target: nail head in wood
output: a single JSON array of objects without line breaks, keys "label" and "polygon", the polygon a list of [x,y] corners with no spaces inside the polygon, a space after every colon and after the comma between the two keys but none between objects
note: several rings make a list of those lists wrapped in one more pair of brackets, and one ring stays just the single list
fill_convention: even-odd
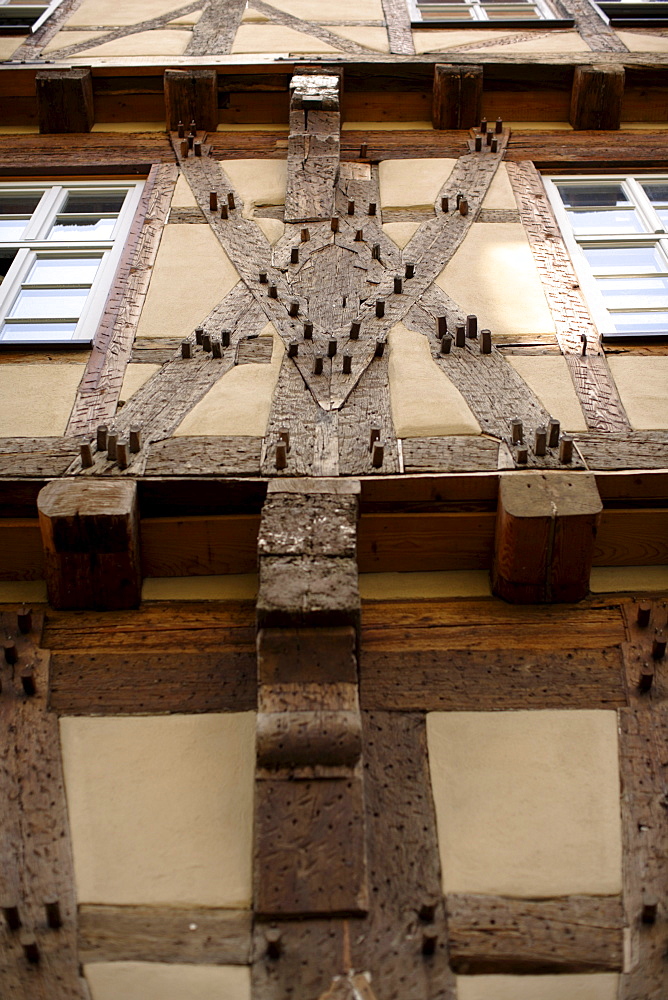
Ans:
[{"label": "nail head in wood", "polygon": [[115,462],[117,455],[117,447],[118,435],[114,432],[110,432],[107,436],[107,458]]},{"label": "nail head in wood", "polygon": [[54,930],[59,930],[62,926],[62,920],[59,902],[56,900],[45,902],[44,906],[45,908],[47,923],[50,928]]},{"label": "nail head in wood", "polygon": [[476,135],[474,142],[474,147],[476,152],[480,152],[482,149],[482,135]]},{"label": "nail head in wood", "polygon": [[19,631],[23,634],[29,634],[32,629],[32,609],[24,605],[17,613],[17,623]]},{"label": "nail head in wood", "polygon": [[259,274],[259,283],[264,284],[266,284],[268,279],[267,275],[267,271],[260,271]]},{"label": "nail head in wood", "polygon": [[653,640],[652,651],[652,657],[654,660],[663,659],[666,651],[666,638],[664,632],[657,629]]},{"label": "nail head in wood", "polygon": [[573,438],[568,435],[562,435],[559,444],[559,458],[562,463],[567,464],[571,462],[573,457]]},{"label": "nail head in wood", "polygon": [[547,442],[547,428],[543,426],[536,428],[535,435],[535,445],[534,449],[537,456],[543,456],[546,454]]},{"label": "nail head in wood", "polygon": [[348,199],[347,211],[349,216],[355,215],[355,199]]},{"label": "nail head in wood", "polygon": [[286,428],[280,428],[278,433],[279,441],[284,443],[288,452],[290,451],[290,431]]},{"label": "nail head in wood", "polygon": [[523,424],[521,419],[517,418],[513,418],[511,421],[512,440],[513,444],[520,443],[524,440]]},{"label": "nail head in wood", "polygon": [[492,133],[488,131],[486,134],[486,145],[491,146],[493,141],[494,141]]},{"label": "nail head in wood", "polygon": [[357,340],[359,337],[361,326],[361,321],[354,321],[351,323],[350,338],[352,340]]},{"label": "nail head in wood", "polygon": [[375,313],[377,318],[383,318],[385,314],[385,301],[381,299],[377,299],[375,306]]},{"label": "nail head in wood", "polygon": [[364,234],[363,229],[358,229],[357,231],[356,229],[355,240],[357,242],[363,242],[364,238]]},{"label": "nail head in wood", "polygon": [[97,426],[96,437],[97,451],[104,451],[107,447],[107,442],[108,426],[103,424]]},{"label": "nail head in wood", "polygon": [[270,284],[268,291],[268,296],[273,299],[278,299],[278,291],[276,285]]},{"label": "nail head in wood", "polygon": [[375,203],[369,203],[368,210],[369,217],[370,216],[375,216],[377,213],[377,204]]},{"label": "nail head in wood", "polygon": [[218,210],[218,199],[217,192],[213,191],[214,192],[210,192],[209,199],[210,210],[214,212]]},{"label": "nail head in wood", "polygon": [[490,148],[491,153],[497,153],[498,151],[498,141],[495,137],[491,139]]},{"label": "nail head in wood", "polygon": [[394,276],[394,294],[403,294],[403,278],[400,276]]},{"label": "nail head in wood", "polygon": [[83,468],[89,468],[93,466],[93,456],[91,443],[87,441],[80,444],[80,453],[81,463]]},{"label": "nail head in wood", "polygon": [[192,356],[192,345],[190,341],[184,340],[181,345],[181,353],[182,359],[190,359]]},{"label": "nail head in wood", "polygon": [[374,357],[382,357],[384,353],[385,344],[385,340],[379,339],[376,341]]},{"label": "nail head in wood", "polygon": [[15,664],[18,660],[18,651],[16,645],[13,640],[9,639],[3,642],[4,657],[6,662],[9,664]]},{"label": "nail head in wood", "polygon": [[316,354],[314,358],[314,374],[318,375],[322,374],[323,370],[323,358],[321,354]]},{"label": "nail head in wood", "polygon": [[295,339],[289,342],[288,351],[288,356],[293,358],[298,356],[298,343]]},{"label": "nail head in wood", "polygon": [[275,464],[277,469],[280,470],[285,469],[287,465],[287,448],[285,442],[279,442],[276,447]]},{"label": "nail head in wood", "polygon": [[189,150],[192,150],[194,145],[195,137],[194,133],[191,131],[188,135],[186,141],[187,141],[187,145]]},{"label": "nail head in wood", "polygon": [[557,446],[559,442],[560,430],[560,423],[557,419],[551,418],[548,425],[548,447],[552,448]]},{"label": "nail head in wood", "polygon": [[298,300],[294,300],[290,303],[289,312],[290,317],[295,318],[299,315],[299,310],[300,308]]},{"label": "nail head in wood", "polygon": [[491,331],[488,329],[483,329],[480,333],[480,354],[491,354],[492,348],[492,342]]},{"label": "nail head in wood", "polygon": [[528,448],[526,444],[520,444],[517,448],[517,463],[521,465],[526,465],[528,461]]},{"label": "nail head in wood", "polygon": [[227,197],[228,207],[231,209],[235,209],[236,206],[234,193],[231,191],[227,193]]},{"label": "nail head in wood", "polygon": [[304,324],[304,330],[303,335],[305,340],[311,340],[313,333],[313,323],[307,320]]},{"label": "nail head in wood", "polygon": [[637,608],[637,625],[642,628],[646,627],[650,624],[652,607],[649,602],[641,602]]},{"label": "nail head in wood", "polygon": [[332,232],[337,233],[339,230],[339,221],[338,217],[331,217],[331,221],[330,224]]},{"label": "nail head in wood", "polygon": [[179,121],[177,125],[177,134],[178,138],[183,139],[185,136],[185,126],[183,122]]},{"label": "nail head in wood", "polygon": [[461,216],[468,216],[468,202],[466,198],[462,198],[459,203],[459,211]]},{"label": "nail head in wood", "polygon": [[291,264],[299,264],[299,248],[294,246],[291,250],[291,256],[290,260]]},{"label": "nail head in wood", "polygon": [[188,153],[189,149],[188,140],[184,138],[180,143],[180,147],[181,157],[185,159],[188,157]]},{"label": "nail head in wood", "polygon": [[372,466],[375,468],[381,468],[384,460],[384,445],[379,441],[374,443],[372,451]]},{"label": "nail head in wood", "polygon": [[336,338],[330,338],[328,341],[328,357],[332,358],[336,355],[337,351],[338,345]]},{"label": "nail head in wood", "polygon": [[36,693],[36,688],[34,676],[34,672],[33,667],[29,666],[24,668],[21,674],[21,680],[23,691],[27,697],[33,697]]},{"label": "nail head in wood", "polygon": [[452,337],[449,335],[445,335],[441,340],[441,345],[440,349],[442,354],[450,354],[451,350],[452,342]]},{"label": "nail head in wood", "polygon": [[475,339],[478,335],[478,326],[477,315],[469,314],[466,318],[466,336],[470,339]]},{"label": "nail head in wood", "polygon": [[189,128],[190,131],[194,137],[197,133],[197,127],[196,122],[193,118],[190,123]]},{"label": "nail head in wood", "polygon": [[424,901],[423,901],[419,909],[418,914],[419,919],[424,923],[431,924],[434,920],[438,903],[437,899],[430,898]]},{"label": "nail head in wood", "polygon": [[132,425],[129,430],[129,440],[130,452],[134,454],[138,453],[141,449],[141,428],[136,425]]},{"label": "nail head in wood", "polygon": [[455,346],[462,348],[465,346],[465,326],[461,325],[457,325],[455,329]]},{"label": "nail head in wood", "polygon": [[5,921],[9,930],[12,931],[17,931],[22,927],[18,906],[14,905],[4,905],[2,908]]},{"label": "nail head in wood", "polygon": [[587,337],[585,334],[581,334],[580,338],[582,347],[582,351],[581,352],[582,356],[586,356],[587,352]]},{"label": "nail head in wood", "polygon": [[123,469],[127,468],[129,463],[128,456],[128,443],[125,439],[121,440],[119,439],[117,443],[117,462],[120,468]]},{"label": "nail head in wood", "polygon": [[231,335],[231,331],[224,328],[221,332],[221,343],[224,348],[229,346],[230,342]]},{"label": "nail head in wood", "polygon": [[654,678],[654,666],[646,662],[642,665],[639,676],[638,689],[642,692],[646,692],[650,690],[652,686]]},{"label": "nail head in wood", "polygon": [[268,957],[273,960],[277,960],[281,956],[282,950],[282,935],[281,931],[275,928],[271,928],[265,931],[266,951]]},{"label": "nail head in wood", "polygon": [[359,158],[363,159],[367,158],[368,148],[368,144],[364,141],[360,146]]},{"label": "nail head in wood", "polygon": [[370,438],[369,449],[372,450],[375,442],[380,439],[380,427],[375,426],[370,429]]},{"label": "nail head in wood", "polygon": [[350,374],[352,367],[352,355],[346,352],[342,355],[343,363],[343,374]]},{"label": "nail head in wood", "polygon": [[381,254],[381,249],[380,244],[376,243],[372,247],[372,258],[376,260],[380,260]]},{"label": "nail head in wood", "polygon": [[415,274],[415,263],[406,263],[405,268],[405,277],[408,279],[412,279]]}]

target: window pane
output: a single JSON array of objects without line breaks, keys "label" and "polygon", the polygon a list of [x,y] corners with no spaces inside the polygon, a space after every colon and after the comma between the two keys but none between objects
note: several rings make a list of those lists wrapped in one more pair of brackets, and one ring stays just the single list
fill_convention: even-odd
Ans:
[{"label": "window pane", "polygon": [[23,218],[5,219],[0,219],[0,242],[15,242],[21,240],[27,225],[30,220],[28,216]]},{"label": "window pane", "polygon": [[78,218],[74,216],[59,216],[48,235],[48,240],[63,242],[105,240],[110,238],[116,224],[116,218]]},{"label": "window pane", "polygon": [[573,211],[568,213],[574,232],[578,235],[582,235],[626,233],[639,233],[648,231],[635,210],[603,211]]},{"label": "window pane", "polygon": [[656,247],[610,247],[608,248],[585,248],[583,252],[593,271],[598,274],[609,274],[633,272],[663,272],[668,271],[668,263]]},{"label": "window pane", "polygon": [[668,333],[668,310],[664,312],[610,313],[616,330],[621,333],[643,332],[648,333]]},{"label": "window pane", "polygon": [[641,278],[613,278],[599,279],[598,285],[603,295],[606,307],[610,309],[623,309],[664,308],[668,307],[668,278],[652,277],[648,276]]},{"label": "window pane", "polygon": [[574,208],[587,206],[614,207],[619,205],[628,204],[629,200],[620,183],[605,184],[601,183],[584,183],[582,184],[556,184],[558,191],[565,206]]},{"label": "window pane", "polygon": [[76,323],[63,323],[53,322],[17,323],[9,321],[3,325],[2,330],[3,339],[9,339],[21,342],[30,342],[39,339],[48,339],[54,342],[66,342],[72,339],[76,328]]},{"label": "window pane", "polygon": [[662,209],[656,209],[657,213],[665,229],[668,225],[668,208],[664,208]]},{"label": "window pane", "polygon": [[64,258],[60,259],[52,258],[40,258],[33,265],[26,280],[25,284],[44,284],[48,285],[69,284],[82,284],[91,285],[100,264],[101,258]]},{"label": "window pane", "polygon": [[66,319],[78,318],[81,314],[84,305],[89,293],[89,289],[57,289],[22,289],[9,314],[13,318],[35,318],[62,317]]},{"label": "window pane", "polygon": [[518,19],[527,20],[539,18],[541,16],[536,9],[531,7],[497,7],[491,7],[485,4],[484,8],[490,20],[501,19]]},{"label": "window pane", "polygon": [[668,202],[668,183],[654,182],[649,182],[642,185],[647,195],[652,202]]},{"label": "window pane", "polygon": [[120,212],[126,196],[126,191],[110,192],[69,192],[64,206],[61,210],[61,214],[107,214]]},{"label": "window pane", "polygon": [[4,192],[0,192],[0,215],[9,215],[30,216],[34,212],[42,197],[43,191],[33,192],[11,194]]}]

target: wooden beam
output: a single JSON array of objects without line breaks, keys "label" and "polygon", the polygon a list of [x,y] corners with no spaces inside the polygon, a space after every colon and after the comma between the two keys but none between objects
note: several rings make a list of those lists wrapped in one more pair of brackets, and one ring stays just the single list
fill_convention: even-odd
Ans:
[{"label": "wooden beam", "polygon": [[45,558],[45,570],[50,603],[57,608],[97,608],[106,610],[136,607],[139,603],[141,594],[138,503],[136,483],[129,481],[85,481],[62,480],[52,482],[41,491],[38,498],[38,508]]},{"label": "wooden beam", "polygon": [[295,74],[291,81],[290,130],[288,145],[288,172],[285,205],[285,222],[320,221],[330,219],[335,212],[334,207],[335,189],[339,171],[340,141],[340,76],[323,71],[318,74]]},{"label": "wooden beam", "polygon": [[603,129],[607,130],[620,129],[622,102],[624,93],[625,77],[625,68],[619,64],[603,67],[577,66],[574,73],[569,120],[575,130]]},{"label": "wooden beam", "polygon": [[624,918],[621,898],[576,896],[536,901],[493,896],[448,894],[446,900],[450,946],[450,965],[461,975],[484,974],[591,973],[622,970]]},{"label": "wooden beam", "polygon": [[215,131],[218,123],[217,74],[215,69],[180,70],[174,69],[166,69],[164,75],[164,87],[167,130],[175,130],[181,121],[188,130],[192,120],[196,123],[198,130]]},{"label": "wooden beam", "polygon": [[94,110],[92,80],[92,72],[89,66],[59,70],[42,70],[37,73],[35,79],[40,133],[57,133],[90,132],[94,122]]},{"label": "wooden beam", "polygon": [[483,66],[460,66],[449,64],[437,64],[434,68],[432,108],[432,121],[435,129],[442,130],[469,128],[479,123],[481,117],[483,86]]},{"label": "wooden beam", "polygon": [[502,477],[499,492],[492,584],[494,594],[514,603],[570,602],[581,600],[588,592],[596,533],[602,509],[602,505],[593,476],[560,474],[556,473],[538,476],[514,473]]}]

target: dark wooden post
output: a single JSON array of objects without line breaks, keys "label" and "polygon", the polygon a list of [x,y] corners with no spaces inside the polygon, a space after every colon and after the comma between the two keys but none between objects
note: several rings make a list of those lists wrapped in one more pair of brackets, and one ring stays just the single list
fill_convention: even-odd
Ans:
[{"label": "dark wooden post", "polygon": [[90,67],[56,70],[44,70],[36,73],[35,80],[40,133],[60,133],[89,132],[94,124],[94,105],[92,83],[92,73]]},{"label": "dark wooden post", "polygon": [[625,71],[622,65],[610,65],[605,67],[581,66],[575,67],[572,90],[569,121],[575,130],[591,130],[596,129],[609,130],[620,129],[622,102],[624,94]]},{"label": "dark wooden post", "polygon": [[449,64],[436,64],[434,70],[432,116],[434,129],[451,129],[468,128],[479,122],[481,116],[482,102],[483,67],[477,65],[461,67]]},{"label": "dark wooden post", "polygon": [[198,130],[215,131],[218,120],[217,72],[213,69],[187,70],[166,69],[164,75],[164,90],[167,128],[175,131],[179,122],[189,123],[194,121]]}]

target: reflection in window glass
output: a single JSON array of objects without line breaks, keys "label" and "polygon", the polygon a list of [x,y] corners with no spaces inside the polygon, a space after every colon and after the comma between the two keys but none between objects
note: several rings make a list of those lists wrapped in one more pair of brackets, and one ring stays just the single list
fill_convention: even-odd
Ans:
[{"label": "reflection in window glass", "polygon": [[583,211],[573,211],[569,213],[574,232],[578,235],[641,233],[648,231],[637,213],[633,210],[629,210],[609,211],[602,210],[589,212]]},{"label": "reflection in window glass", "polygon": [[621,184],[593,184],[560,184],[556,185],[563,203],[568,207],[615,207],[619,205],[628,204],[629,200]]},{"label": "reflection in window glass", "polygon": [[39,258],[33,265],[26,280],[25,285],[36,284],[54,285],[61,284],[92,284],[100,264],[101,257],[91,258]]},{"label": "reflection in window glass", "polygon": [[664,333],[668,331],[668,311],[661,312],[646,312],[612,313],[614,327],[620,333]]},{"label": "reflection in window glass", "polygon": [[8,319],[3,326],[3,333],[6,338],[18,343],[27,343],[46,340],[53,342],[67,342],[73,339],[76,329],[76,323],[58,322],[59,321],[19,323]]},{"label": "reflection in window glass", "polygon": [[598,278],[598,285],[604,297],[606,305],[609,309],[625,309],[662,308],[668,300],[668,278],[648,277],[641,278]]},{"label": "reflection in window glass", "polygon": [[59,216],[48,234],[48,239],[52,241],[66,242],[75,241],[94,241],[111,239],[116,223],[116,218],[83,218]]},{"label": "reflection in window glass", "polygon": [[668,203],[668,184],[655,182],[651,182],[643,184],[643,188],[652,202],[664,202]]},{"label": "reflection in window glass", "polygon": [[21,318],[36,319],[54,317],[60,317],[74,319],[80,316],[89,293],[89,288],[77,289],[24,289],[19,294],[9,314],[11,318]]},{"label": "reflection in window glass", "polygon": [[632,247],[584,248],[583,252],[593,271],[597,274],[611,274],[629,272],[661,272],[668,271],[668,263],[656,246],[649,247],[640,246]]},{"label": "reflection in window glass", "polygon": [[61,210],[61,214],[95,214],[99,215],[110,214],[117,214],[121,209],[126,195],[125,191],[107,192],[69,192],[64,206]]}]

